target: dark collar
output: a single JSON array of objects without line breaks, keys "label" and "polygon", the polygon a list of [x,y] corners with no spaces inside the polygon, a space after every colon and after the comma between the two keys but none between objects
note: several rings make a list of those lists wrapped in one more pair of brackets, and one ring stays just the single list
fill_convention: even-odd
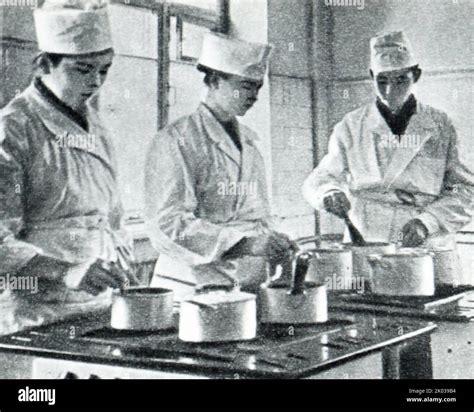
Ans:
[{"label": "dark collar", "polygon": [[206,104],[202,103],[210,112],[213,116],[221,125],[230,137],[237,148],[242,152],[242,144],[240,139],[239,126],[237,119],[233,118],[227,121],[220,121],[215,112]]},{"label": "dark collar", "polygon": [[48,102],[65,115],[80,126],[82,128],[87,131],[89,130],[88,122],[86,117],[82,115],[67,105],[56,96],[42,81],[39,77],[36,77],[34,81],[34,85],[41,94]]},{"label": "dark collar", "polygon": [[413,93],[407,100],[404,104],[399,112],[395,114],[377,97],[376,105],[380,113],[387,123],[391,130],[395,135],[401,135],[405,132],[411,117],[416,113],[417,105],[417,101]]}]

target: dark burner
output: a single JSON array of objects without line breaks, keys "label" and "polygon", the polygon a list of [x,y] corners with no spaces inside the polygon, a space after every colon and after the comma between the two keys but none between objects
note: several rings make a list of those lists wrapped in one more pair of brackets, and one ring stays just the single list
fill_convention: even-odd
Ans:
[{"label": "dark burner", "polygon": [[161,331],[143,331],[121,330],[114,329],[110,327],[106,327],[100,329],[89,331],[79,337],[81,338],[112,339],[129,338],[152,337],[160,336],[163,337],[174,334],[176,329],[169,329]]}]

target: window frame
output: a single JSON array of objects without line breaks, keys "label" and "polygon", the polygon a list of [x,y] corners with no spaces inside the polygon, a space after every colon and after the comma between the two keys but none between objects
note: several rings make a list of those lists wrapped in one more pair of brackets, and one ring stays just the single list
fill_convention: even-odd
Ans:
[{"label": "window frame", "polygon": [[216,0],[216,9],[215,11],[179,3],[175,3],[171,0],[154,0],[154,3],[147,0],[111,0],[111,3],[122,4],[128,6],[149,9],[179,18],[183,21],[208,28],[213,31],[225,34],[229,33],[230,25],[229,0]]},{"label": "window frame", "polygon": [[224,34],[228,34],[230,27],[230,15],[229,0],[217,0],[217,6],[215,11],[207,10],[202,8],[175,3],[169,0],[154,0],[154,3],[149,0],[110,0],[114,4],[120,4],[131,7],[135,7],[153,10],[156,13],[158,21],[158,36],[160,40],[158,43],[158,85],[157,102],[158,112],[157,131],[163,128],[168,124],[169,84],[169,77],[170,55],[169,51],[170,35],[170,18],[173,16],[186,22],[208,28],[212,31]]}]

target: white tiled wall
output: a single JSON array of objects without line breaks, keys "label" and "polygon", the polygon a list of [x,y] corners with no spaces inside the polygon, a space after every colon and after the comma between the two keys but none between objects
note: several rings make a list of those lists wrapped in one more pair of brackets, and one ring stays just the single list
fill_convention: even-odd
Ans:
[{"label": "white tiled wall", "polygon": [[[309,28],[311,23],[308,11],[310,11],[312,5],[310,0],[268,0],[268,16],[269,24],[268,29],[269,41],[273,46],[272,62],[270,70],[270,75],[281,75],[304,78],[309,77],[311,72],[310,45]],[[234,1],[239,3],[243,0],[238,0]],[[257,0],[249,0],[253,2]]]},{"label": "white tiled wall", "polygon": [[273,214],[279,217],[280,226],[282,230],[296,238],[313,235],[315,230],[314,215],[313,209],[306,203],[301,194],[301,187],[304,181],[313,168],[313,138],[311,92],[311,83],[309,79],[300,79],[283,76],[271,76],[270,84],[272,151],[272,187],[273,191],[272,208]]}]

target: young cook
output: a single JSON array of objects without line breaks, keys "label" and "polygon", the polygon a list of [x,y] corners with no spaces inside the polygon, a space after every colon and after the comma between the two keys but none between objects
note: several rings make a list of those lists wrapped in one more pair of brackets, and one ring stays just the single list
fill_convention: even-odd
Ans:
[{"label": "young cook", "polygon": [[[111,141],[96,111],[89,104],[91,97],[96,96],[105,81],[114,56],[106,8],[99,1],[89,2],[83,1],[68,7],[57,1],[47,1],[42,8],[35,11],[35,21],[40,53],[36,60],[38,72],[31,85],[22,93],[13,99],[0,113],[0,274],[38,278],[38,293],[22,290],[12,291],[14,299],[26,304],[62,303],[89,301],[109,287],[116,288],[137,282],[130,268],[133,257],[130,245],[121,227],[121,206],[118,192],[115,159]],[[18,323],[12,327],[21,328],[21,323],[30,324],[36,320],[17,319]]]},{"label": "young cook", "polygon": [[146,209],[148,233],[155,247],[160,253],[153,285],[173,288],[178,301],[193,294],[194,287],[204,284],[239,284],[243,290],[254,291],[266,280],[266,263],[287,262],[295,245],[287,236],[273,230],[271,224],[264,161],[256,146],[257,134],[238,121],[237,117],[244,115],[254,106],[263,83],[270,47],[266,45],[252,43],[216,34],[209,34],[204,40],[198,69],[203,72],[208,94],[195,112],[178,120],[161,131],[151,145],[146,166]]},{"label": "young cook", "polygon": [[409,247],[425,246],[455,249],[454,233],[471,221],[474,190],[474,174],[472,168],[459,152],[459,143],[453,124],[446,114],[417,100],[413,92],[414,85],[419,81],[421,73],[408,40],[402,32],[391,32],[371,39],[371,73],[377,100],[348,114],[336,126],[330,139],[328,153],[304,183],[303,192],[306,199],[316,209],[325,210],[339,216],[348,211],[351,218],[366,239],[371,241],[394,242],[402,241],[403,245]]}]

